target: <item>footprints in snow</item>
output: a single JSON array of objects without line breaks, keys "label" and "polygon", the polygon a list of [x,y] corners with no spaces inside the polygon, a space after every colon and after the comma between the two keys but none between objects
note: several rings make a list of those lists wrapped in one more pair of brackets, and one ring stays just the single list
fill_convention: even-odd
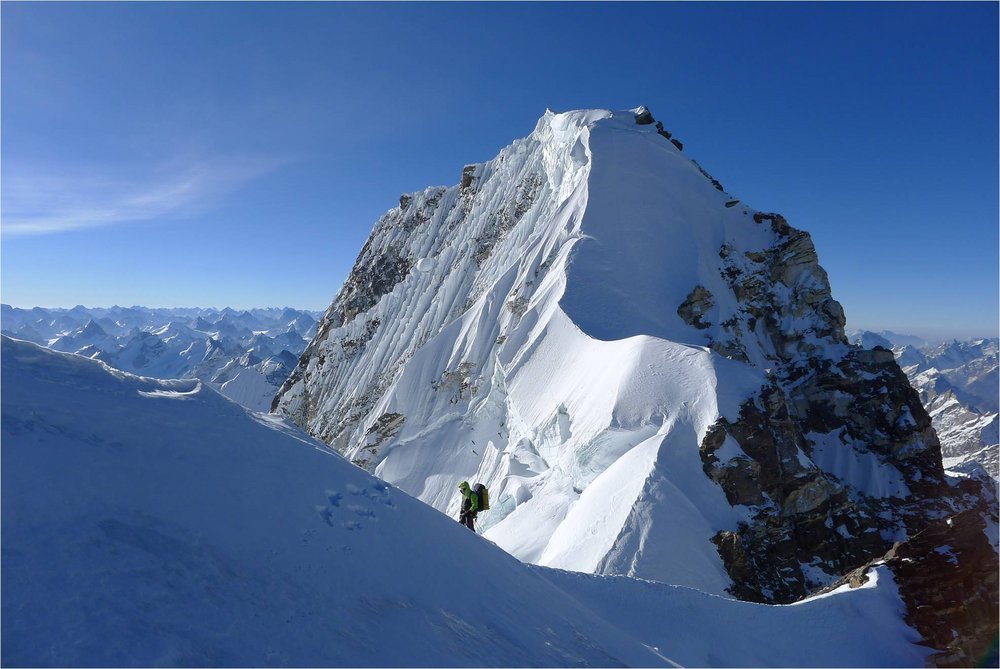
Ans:
[{"label": "footprints in snow", "polygon": [[326,490],[327,503],[316,507],[317,511],[327,524],[333,527],[341,527],[350,531],[361,530],[365,521],[378,521],[377,510],[380,506],[395,510],[395,505],[390,497],[390,489],[386,484],[378,482],[366,487],[359,487],[349,483],[346,487],[347,497],[337,490]]}]

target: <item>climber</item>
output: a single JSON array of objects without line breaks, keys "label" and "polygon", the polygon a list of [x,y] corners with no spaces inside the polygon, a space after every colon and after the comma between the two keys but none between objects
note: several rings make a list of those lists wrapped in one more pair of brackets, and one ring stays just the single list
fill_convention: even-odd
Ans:
[{"label": "climber", "polygon": [[459,519],[460,522],[471,530],[475,531],[474,523],[480,507],[479,502],[479,497],[471,488],[467,481],[462,481],[458,487],[463,497]]}]

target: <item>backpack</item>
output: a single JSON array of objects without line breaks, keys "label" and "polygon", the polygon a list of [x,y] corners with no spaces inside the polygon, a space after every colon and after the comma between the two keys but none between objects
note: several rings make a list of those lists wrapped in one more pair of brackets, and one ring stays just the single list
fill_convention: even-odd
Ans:
[{"label": "backpack", "polygon": [[480,511],[489,510],[490,506],[488,489],[481,483],[476,483],[472,490],[478,496],[478,510]]}]

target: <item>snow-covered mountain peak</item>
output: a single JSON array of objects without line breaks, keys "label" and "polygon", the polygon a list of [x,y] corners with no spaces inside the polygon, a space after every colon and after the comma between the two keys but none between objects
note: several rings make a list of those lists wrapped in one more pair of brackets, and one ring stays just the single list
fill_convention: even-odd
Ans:
[{"label": "snow-covered mountain peak", "polygon": [[843,309],[834,299],[810,237],[777,214],[757,211],[730,196],[716,179],[683,153],[683,144],[647,110],[546,112],[531,134],[508,145],[493,160],[464,167],[459,184],[411,193],[381,217],[302,358],[272,405],[346,456],[446,513],[457,511],[456,485],[463,480],[482,480],[494,493],[494,509],[482,520],[488,537],[523,560],[583,571],[634,575],[762,601],[794,601],[869,559],[923,525],[927,504],[942,504],[940,450],[928,416],[888,351],[867,351],[847,344]]},{"label": "snow-covered mountain peak", "polygon": [[106,336],[106,333],[94,319],[90,319],[80,331],[80,335],[91,336]]}]

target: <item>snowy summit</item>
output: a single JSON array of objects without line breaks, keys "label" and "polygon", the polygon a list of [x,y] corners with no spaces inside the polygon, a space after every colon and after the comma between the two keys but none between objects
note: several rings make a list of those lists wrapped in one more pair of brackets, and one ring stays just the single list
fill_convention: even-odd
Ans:
[{"label": "snowy summit", "polygon": [[481,523],[487,537],[523,561],[584,572],[635,576],[761,602],[791,603],[815,592],[923,530],[935,519],[968,507],[948,485],[930,418],[889,352],[849,345],[843,309],[834,298],[810,237],[777,214],[758,211],[737,199],[683,151],[683,144],[646,109],[546,112],[532,133],[503,149],[493,160],[464,167],[459,184],[404,195],[378,222],[306,351],[272,406],[361,466],[449,515],[458,512],[457,484],[465,479],[485,482],[492,492],[493,507]]}]

